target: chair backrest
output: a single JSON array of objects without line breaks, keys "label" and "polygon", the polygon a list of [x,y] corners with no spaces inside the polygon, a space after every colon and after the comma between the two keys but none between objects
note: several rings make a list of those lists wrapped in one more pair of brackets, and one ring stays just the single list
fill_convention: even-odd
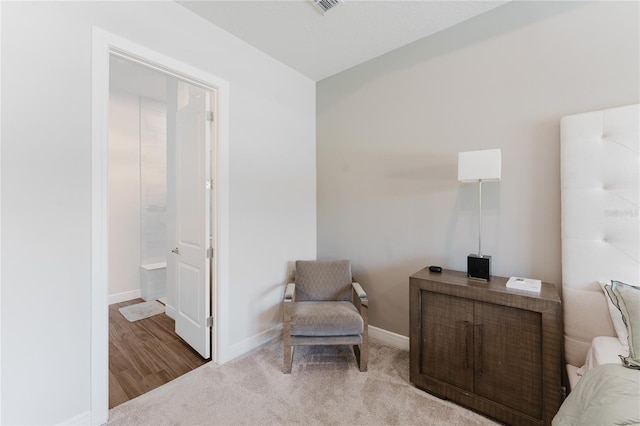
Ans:
[{"label": "chair backrest", "polygon": [[352,284],[351,265],[350,260],[338,260],[334,261],[296,261],[295,281],[296,287],[296,292],[295,297],[296,301],[352,301],[351,282]]}]

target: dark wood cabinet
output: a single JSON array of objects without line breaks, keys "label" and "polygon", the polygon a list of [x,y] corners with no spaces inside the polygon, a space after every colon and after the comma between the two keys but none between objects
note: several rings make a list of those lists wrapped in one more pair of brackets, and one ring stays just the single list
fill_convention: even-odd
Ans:
[{"label": "dark wood cabinet", "polygon": [[410,277],[410,380],[418,387],[438,396],[449,399],[509,424],[550,424],[561,403],[561,305],[558,292],[554,285],[544,282],[540,293],[512,290],[506,287],[507,278],[497,277],[486,283],[468,279],[464,272],[445,270],[438,274],[423,269]]}]

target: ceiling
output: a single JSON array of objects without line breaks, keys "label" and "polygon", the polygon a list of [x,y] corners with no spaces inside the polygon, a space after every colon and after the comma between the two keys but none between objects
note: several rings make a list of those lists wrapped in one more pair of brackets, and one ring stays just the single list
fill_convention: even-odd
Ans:
[{"label": "ceiling", "polygon": [[239,0],[227,1],[221,0],[200,1],[177,1],[183,6],[315,81],[320,80],[471,18],[508,2],[477,0],[468,1],[416,0],[346,0],[323,15],[313,4],[312,0],[261,0],[251,1]]}]

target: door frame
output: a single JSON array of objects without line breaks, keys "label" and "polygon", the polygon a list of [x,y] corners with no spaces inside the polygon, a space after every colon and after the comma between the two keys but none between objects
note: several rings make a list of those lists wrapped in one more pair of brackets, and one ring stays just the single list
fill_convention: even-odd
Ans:
[{"label": "door frame", "polygon": [[91,283],[91,375],[90,386],[91,424],[98,425],[106,423],[108,419],[108,245],[108,139],[109,115],[109,55],[115,52],[126,55],[148,66],[216,89],[218,93],[217,130],[215,164],[213,164],[216,202],[214,211],[216,234],[213,286],[211,290],[211,303],[214,326],[212,330],[212,362],[224,363],[229,358],[229,312],[228,308],[229,282],[229,141],[229,83],[225,80],[149,48],[94,26],[92,30],[92,160]]}]

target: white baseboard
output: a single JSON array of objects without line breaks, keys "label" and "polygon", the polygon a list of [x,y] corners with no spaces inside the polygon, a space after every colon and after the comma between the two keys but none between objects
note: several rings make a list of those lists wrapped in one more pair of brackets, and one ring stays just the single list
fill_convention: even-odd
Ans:
[{"label": "white baseboard", "polygon": [[86,411],[86,412],[80,414],[72,418],[66,420],[58,424],[63,425],[70,425],[74,426],[79,425],[90,425],[92,420],[90,411]]},{"label": "white baseboard", "polygon": [[165,305],[165,314],[171,318],[175,320],[176,316],[176,311],[174,307],[169,305]]},{"label": "white baseboard", "polygon": [[404,350],[409,351],[410,347],[409,342],[409,338],[405,336],[401,335],[379,328],[372,326],[368,326],[369,333],[369,337],[376,340],[394,347]]},{"label": "white baseboard", "polygon": [[134,290],[117,294],[109,295],[109,305],[116,303],[122,302],[142,297],[141,296],[141,289],[136,289],[138,290]]},{"label": "white baseboard", "polygon": [[227,362],[237,357],[246,353],[282,334],[282,323],[280,325],[264,331],[258,334],[231,346],[229,349],[228,358],[224,361]]}]

